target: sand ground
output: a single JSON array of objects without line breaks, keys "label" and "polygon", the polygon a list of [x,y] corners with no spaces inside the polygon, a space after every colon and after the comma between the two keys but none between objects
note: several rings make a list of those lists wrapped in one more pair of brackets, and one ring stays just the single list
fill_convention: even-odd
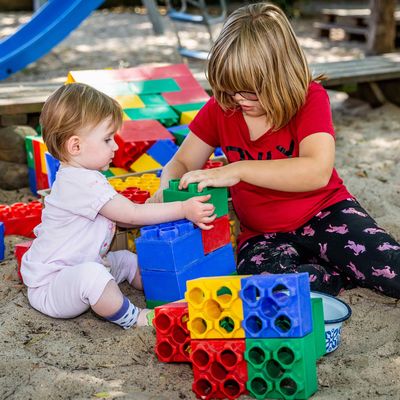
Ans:
[{"label": "sand ground", "polygon": [[[92,399],[97,398],[147,400],[195,399],[191,391],[192,377],[190,366],[182,364],[163,364],[157,361],[153,349],[155,338],[152,328],[124,330],[98,319],[91,311],[71,320],[55,320],[42,315],[29,307],[25,288],[19,283],[12,251],[15,243],[21,241],[21,237],[6,237],[6,257],[0,266],[0,399]],[[321,400],[346,399],[400,399],[400,309],[399,302],[364,289],[355,289],[339,296],[351,305],[353,312],[351,319],[344,324],[343,342],[337,351],[323,358],[318,364],[319,391],[313,398]],[[349,189],[380,224],[400,241],[400,117],[399,108],[389,104],[374,110],[365,103],[348,99],[343,93],[330,92],[337,135],[337,154],[336,167]],[[163,37],[154,36],[146,15],[134,14],[125,9],[117,12],[106,11],[96,12],[78,29],[48,55],[19,73],[7,79],[4,83],[43,79],[63,81],[70,69],[117,68],[157,62],[180,62],[175,49],[175,38],[169,24]],[[336,41],[320,40],[310,26],[310,22],[296,21],[295,28],[311,62],[319,62],[362,57],[366,48],[361,44]],[[0,14],[0,37],[9,34],[20,23],[29,18],[29,14]],[[0,204],[31,199],[27,188],[17,191],[0,191]],[[124,291],[138,306],[145,306],[142,294],[122,285]],[[199,39],[206,44],[206,36],[197,30],[186,33],[187,40]]]}]

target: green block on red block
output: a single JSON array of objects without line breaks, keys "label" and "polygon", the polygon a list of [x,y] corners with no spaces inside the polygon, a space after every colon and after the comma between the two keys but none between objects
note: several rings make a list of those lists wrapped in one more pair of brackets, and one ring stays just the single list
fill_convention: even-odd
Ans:
[{"label": "green block on red block", "polygon": [[198,102],[196,103],[190,103],[177,105],[173,105],[171,106],[174,110],[180,114],[183,112],[190,111],[196,111],[201,109],[206,103],[207,102]]},{"label": "green block on red block", "polygon": [[248,369],[248,377],[247,388],[253,398],[260,399],[307,399],[317,391],[318,387],[316,357],[313,332],[301,338],[279,338],[257,339],[246,339],[246,348],[244,357],[247,363]]},{"label": "green block on red block", "polygon": [[181,91],[181,89],[174,79],[170,78],[162,79],[149,80],[141,81],[129,82],[129,85],[133,92],[140,95],[143,94],[158,94],[168,92],[174,92]]},{"label": "green block on red block", "polygon": [[142,101],[145,105],[147,107],[166,106],[168,106],[168,104],[162,96],[158,94],[149,94],[147,95],[141,95],[139,96]]},{"label": "green block on red block", "polygon": [[215,214],[219,217],[228,214],[228,192],[227,188],[215,188],[213,187],[205,188],[200,192],[198,192],[198,183],[193,183],[189,184],[187,189],[179,190],[179,179],[174,179],[169,181],[169,188],[164,189],[163,194],[163,198],[164,202],[183,201],[196,196],[201,196],[209,194],[212,196],[208,202],[215,206]]},{"label": "green block on red block", "polygon": [[134,108],[123,109],[130,119],[135,120],[158,120],[162,124],[167,127],[177,124],[179,117],[169,106],[155,106],[157,107]]}]

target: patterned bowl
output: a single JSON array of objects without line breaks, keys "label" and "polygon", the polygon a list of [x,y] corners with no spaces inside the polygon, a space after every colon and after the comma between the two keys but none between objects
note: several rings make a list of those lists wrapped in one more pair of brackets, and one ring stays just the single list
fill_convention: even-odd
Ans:
[{"label": "patterned bowl", "polygon": [[345,302],[327,294],[314,291],[311,291],[311,298],[322,298],[323,306],[325,328],[326,348],[326,352],[330,353],[337,349],[341,341],[341,337],[342,323],[350,318],[352,312],[350,307]]}]

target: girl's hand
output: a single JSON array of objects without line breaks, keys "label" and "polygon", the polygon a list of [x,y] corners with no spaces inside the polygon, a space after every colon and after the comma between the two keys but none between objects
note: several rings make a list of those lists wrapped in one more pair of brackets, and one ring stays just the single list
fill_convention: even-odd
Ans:
[{"label": "girl's hand", "polygon": [[240,177],[238,173],[235,164],[230,164],[225,166],[211,169],[190,171],[182,176],[179,187],[181,189],[185,189],[191,183],[198,182],[198,191],[200,192],[206,187],[229,187],[234,185],[240,182]]},{"label": "girl's hand", "polygon": [[201,196],[193,197],[187,200],[182,202],[182,206],[184,213],[185,218],[191,221],[202,229],[207,230],[213,228],[213,225],[205,225],[213,222],[216,217],[214,213],[215,209],[214,205],[205,202],[209,200],[211,196],[206,194],[205,196]]}]

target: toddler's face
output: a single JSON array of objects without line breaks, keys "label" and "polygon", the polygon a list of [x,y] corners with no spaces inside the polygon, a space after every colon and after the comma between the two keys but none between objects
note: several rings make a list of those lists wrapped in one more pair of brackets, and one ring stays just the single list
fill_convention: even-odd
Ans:
[{"label": "toddler's face", "polygon": [[89,128],[80,134],[81,142],[81,150],[79,158],[79,162],[82,167],[93,170],[107,170],[114,156],[114,152],[119,148],[114,139],[115,133],[111,128],[111,117],[106,119],[93,128]]}]

